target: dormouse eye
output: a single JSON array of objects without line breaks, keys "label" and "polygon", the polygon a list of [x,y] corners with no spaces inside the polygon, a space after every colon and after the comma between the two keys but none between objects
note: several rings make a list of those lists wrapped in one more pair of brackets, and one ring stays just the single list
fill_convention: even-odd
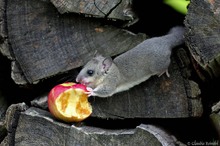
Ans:
[{"label": "dormouse eye", "polygon": [[87,73],[90,77],[91,76],[94,74],[94,71],[92,70],[88,70]]}]

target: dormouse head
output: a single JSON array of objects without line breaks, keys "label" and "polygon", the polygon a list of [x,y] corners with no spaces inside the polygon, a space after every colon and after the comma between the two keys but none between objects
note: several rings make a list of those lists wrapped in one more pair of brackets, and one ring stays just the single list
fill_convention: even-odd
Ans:
[{"label": "dormouse head", "polygon": [[78,75],[76,79],[76,82],[80,82],[80,83],[85,85],[94,89],[95,88],[102,83],[105,77],[108,73],[109,70],[112,65],[113,61],[111,58],[112,57],[104,57],[100,55],[97,55],[86,64],[83,68]]}]

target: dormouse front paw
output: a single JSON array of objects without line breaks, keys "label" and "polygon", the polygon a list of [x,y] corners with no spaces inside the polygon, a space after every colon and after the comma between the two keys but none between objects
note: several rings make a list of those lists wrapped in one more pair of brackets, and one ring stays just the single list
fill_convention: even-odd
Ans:
[{"label": "dormouse front paw", "polygon": [[89,98],[91,96],[95,96],[94,90],[92,88],[88,87],[86,87],[86,90],[89,91],[85,93],[88,94]]}]

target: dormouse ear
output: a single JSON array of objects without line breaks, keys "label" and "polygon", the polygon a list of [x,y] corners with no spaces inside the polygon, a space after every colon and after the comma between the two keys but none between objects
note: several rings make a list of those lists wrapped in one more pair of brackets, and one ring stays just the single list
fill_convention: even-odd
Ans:
[{"label": "dormouse ear", "polygon": [[112,58],[111,57],[107,57],[103,60],[102,65],[102,72],[105,72],[106,73],[109,69],[111,66],[113,62]]}]

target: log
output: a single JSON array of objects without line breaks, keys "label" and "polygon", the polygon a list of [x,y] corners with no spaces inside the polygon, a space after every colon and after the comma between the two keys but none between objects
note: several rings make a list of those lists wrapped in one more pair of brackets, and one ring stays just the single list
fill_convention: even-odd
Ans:
[{"label": "log", "polygon": [[5,117],[5,114],[8,107],[8,103],[5,98],[4,95],[3,97],[0,90],[0,142],[4,139],[7,134],[6,126],[4,121]]},{"label": "log", "polygon": [[111,130],[95,127],[88,126],[84,125],[78,128],[74,123],[73,125],[62,123],[55,121],[47,111],[32,107],[21,113],[17,123],[16,133],[15,133],[14,137],[10,137],[12,142],[14,139],[14,144],[18,146],[29,146],[30,144],[34,146],[45,145],[65,145],[69,146],[78,145],[94,145],[98,146],[107,145],[138,145],[136,144],[143,145],[166,145],[173,146],[181,143],[172,135],[168,134],[168,132],[158,126],[141,124],[134,129],[129,129]]},{"label": "log", "polygon": [[6,4],[5,0],[0,0],[0,53],[1,53],[6,56],[10,59],[13,59],[12,55],[9,49],[8,37],[7,32],[6,19],[5,15],[6,17],[6,12],[5,7],[6,9]]},{"label": "log", "polygon": [[216,113],[211,113],[210,115],[210,119],[212,124],[216,131],[215,131],[218,135],[218,139],[220,139],[220,112]]},{"label": "log", "polygon": [[[189,79],[191,76],[192,67],[189,58],[185,49],[181,48],[176,48],[176,50],[172,53],[171,64],[169,68],[170,78],[165,75],[160,76],[162,77],[153,76],[148,80],[126,91],[116,94],[108,98],[90,97],[89,100],[92,106],[93,110],[91,117],[101,118],[105,119],[109,119],[148,118],[180,118],[197,117],[201,117],[203,110],[200,94],[201,94],[198,84],[194,81]],[[33,106],[45,109],[47,108],[47,94],[31,102]]]},{"label": "log", "polygon": [[2,94],[0,90],[0,121],[2,117],[3,118],[7,109],[9,105],[8,102]]},{"label": "log", "polygon": [[129,5],[130,0],[104,0],[106,1],[101,0],[97,0],[93,1],[87,0],[83,1],[77,0],[71,1],[73,0],[50,0],[58,10],[61,14],[66,13],[72,12],[77,13],[89,15],[95,17],[105,18],[112,19],[128,20],[132,21],[132,17],[129,17],[125,15],[124,11]]},{"label": "log", "polygon": [[218,137],[220,140],[220,100],[219,102],[212,106],[212,113],[210,115],[210,119],[214,128],[215,128],[217,135],[218,133]]},{"label": "log", "polygon": [[7,131],[4,123],[1,119],[0,122],[0,144],[2,140],[3,142],[3,140],[6,136],[7,135]]},{"label": "log", "polygon": [[3,146],[14,146],[15,144],[14,138],[16,131],[16,129],[20,115],[21,112],[27,110],[28,106],[24,103],[20,103],[16,104],[12,104],[7,110],[6,114],[5,121],[4,120],[5,127],[7,130],[7,136],[5,137],[3,141],[1,141],[0,145]]},{"label": "log", "polygon": [[219,77],[220,75],[220,35],[219,31],[220,25],[220,13],[219,8],[220,2],[217,0],[191,0],[188,8],[188,12],[185,18],[184,25],[185,23],[186,29],[186,43],[192,55],[196,61],[202,68],[208,72],[211,77]]},{"label": "log", "polygon": [[9,0],[7,3],[7,25],[9,41],[11,45],[11,49],[16,61],[13,65],[12,72],[12,77],[17,84],[22,84],[35,83],[43,79],[60,74],[81,66],[93,56],[96,50],[105,55],[116,55],[132,48],[141,42],[147,37],[143,34],[134,34],[125,30],[112,26],[103,24],[100,19],[88,18],[75,14],[69,14],[61,15],[52,4],[49,0]]},{"label": "log", "polygon": [[[5,8],[6,4],[5,0],[0,0],[0,53],[6,56],[11,59],[12,59],[12,56],[9,50],[8,38],[7,34],[6,23],[6,19],[5,17],[6,13]],[[7,131],[4,119],[5,119],[5,113],[9,105],[4,96],[3,97],[1,90],[0,92],[0,142],[4,139],[7,134]],[[5,69],[2,63],[3,63],[3,61],[2,56],[0,57],[1,65],[2,69],[1,68],[0,77],[0,83],[3,83],[4,85],[3,79],[5,78],[4,74],[5,73],[1,70]],[[2,87],[2,85],[0,86]],[[2,90],[2,88],[0,89]]]}]

